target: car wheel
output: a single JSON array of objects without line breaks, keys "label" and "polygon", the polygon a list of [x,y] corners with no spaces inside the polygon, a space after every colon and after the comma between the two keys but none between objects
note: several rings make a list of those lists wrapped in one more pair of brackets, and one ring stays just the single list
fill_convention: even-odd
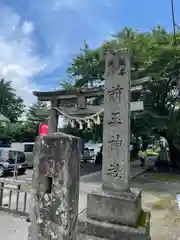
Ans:
[{"label": "car wheel", "polygon": [[4,167],[2,166],[0,166],[0,177],[3,177],[4,175]]},{"label": "car wheel", "polygon": [[27,169],[20,169],[18,170],[19,174],[24,174],[25,173]]}]

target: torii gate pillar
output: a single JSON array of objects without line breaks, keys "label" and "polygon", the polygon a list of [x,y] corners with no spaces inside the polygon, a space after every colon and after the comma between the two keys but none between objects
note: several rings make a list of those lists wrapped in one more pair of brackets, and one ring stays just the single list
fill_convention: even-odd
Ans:
[{"label": "torii gate pillar", "polygon": [[51,99],[51,107],[49,115],[48,124],[48,133],[50,134],[56,132],[57,132],[58,128],[57,130],[58,124],[58,116],[57,111],[52,108],[54,107],[58,107],[58,101],[57,99],[53,99],[52,101]]}]

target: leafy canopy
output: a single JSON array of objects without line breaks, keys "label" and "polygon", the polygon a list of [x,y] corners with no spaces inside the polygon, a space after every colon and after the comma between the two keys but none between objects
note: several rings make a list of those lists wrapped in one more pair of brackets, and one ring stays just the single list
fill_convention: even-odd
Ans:
[{"label": "leafy canopy", "polygon": [[177,149],[177,144],[175,144],[175,138],[177,140],[180,127],[180,109],[179,111],[180,99],[179,83],[180,75],[180,32],[177,32],[176,41],[178,45],[174,46],[174,37],[172,33],[168,32],[162,26],[157,26],[149,32],[140,32],[131,28],[125,27],[124,29],[114,36],[113,40],[106,41],[98,48],[94,50],[90,49],[87,43],[85,43],[84,47],[76,57],[72,60],[72,64],[68,69],[68,73],[71,79],[75,80],[75,87],[91,87],[105,84],[104,83],[105,60],[105,53],[121,48],[127,48],[131,53],[132,66],[131,70],[132,74],[132,80],[147,76],[151,76],[153,80],[146,85],[146,89],[142,94],[145,106],[145,110],[141,113],[132,113],[131,131],[136,135],[148,135],[154,133],[156,133],[166,138],[170,144]]},{"label": "leafy canopy", "polygon": [[6,81],[3,79],[1,79],[0,82],[0,113],[4,115],[6,117],[12,122],[16,122],[20,116],[21,116],[24,111],[24,107],[23,100],[21,97],[17,96],[17,94],[15,90],[12,86],[10,81]]}]

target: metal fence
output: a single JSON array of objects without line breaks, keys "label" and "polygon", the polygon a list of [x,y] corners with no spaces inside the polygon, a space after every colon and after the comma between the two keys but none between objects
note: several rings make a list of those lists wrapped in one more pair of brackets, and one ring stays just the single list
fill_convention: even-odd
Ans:
[{"label": "metal fence", "polygon": [[31,185],[32,187],[31,181],[23,181],[19,180],[9,179],[0,178],[0,211],[2,211],[20,215],[21,216],[29,216],[29,203],[31,191]]}]

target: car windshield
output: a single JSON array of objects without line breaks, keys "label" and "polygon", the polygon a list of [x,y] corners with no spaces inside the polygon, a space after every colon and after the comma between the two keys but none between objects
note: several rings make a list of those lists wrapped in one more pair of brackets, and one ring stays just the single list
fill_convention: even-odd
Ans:
[{"label": "car windshield", "polygon": [[9,159],[13,159],[13,160],[17,158],[15,157],[17,157],[22,160],[26,159],[25,158],[25,154],[22,152],[11,150],[9,152]]},{"label": "car windshield", "polygon": [[25,154],[22,152],[18,152],[18,156],[20,160],[25,160]]},{"label": "car windshield", "polygon": [[9,153],[9,159],[13,159],[14,160],[15,159],[17,155],[17,151],[10,150]]},{"label": "car windshield", "polygon": [[33,153],[34,145],[35,144],[25,144],[24,147],[24,152],[31,153]]}]

